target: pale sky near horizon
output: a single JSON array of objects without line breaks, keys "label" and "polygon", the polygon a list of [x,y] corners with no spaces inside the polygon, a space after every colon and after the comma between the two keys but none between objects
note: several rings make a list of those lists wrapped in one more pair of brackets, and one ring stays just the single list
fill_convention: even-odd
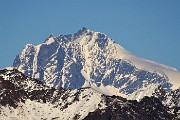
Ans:
[{"label": "pale sky near horizon", "polygon": [[104,33],[122,46],[136,55],[145,58],[174,67],[180,70],[180,0],[85,0],[37,0],[0,0],[0,59],[0,69],[12,65],[13,61],[16,55],[21,52],[24,46],[29,43],[36,45],[42,43],[52,32],[54,35],[75,33],[84,26],[94,31],[98,31]]}]

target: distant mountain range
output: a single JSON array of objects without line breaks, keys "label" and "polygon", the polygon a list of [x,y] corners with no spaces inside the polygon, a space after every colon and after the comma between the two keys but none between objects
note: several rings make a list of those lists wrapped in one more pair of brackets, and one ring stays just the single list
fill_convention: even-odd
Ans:
[{"label": "distant mountain range", "polygon": [[[23,49],[21,54],[17,55],[11,67],[0,71],[0,87],[1,85],[0,104],[1,109],[0,114],[4,118],[16,117],[18,119],[52,119],[65,120],[69,119],[104,120],[108,119],[119,120],[165,120],[180,119],[180,73],[177,69],[155,62],[138,57],[119,45],[113,40],[104,34],[99,32],[95,32],[84,27],[74,34],[54,36],[55,35],[50,35],[43,43],[35,46],[31,44],[27,44]],[[12,116],[8,114],[13,113]]]}]

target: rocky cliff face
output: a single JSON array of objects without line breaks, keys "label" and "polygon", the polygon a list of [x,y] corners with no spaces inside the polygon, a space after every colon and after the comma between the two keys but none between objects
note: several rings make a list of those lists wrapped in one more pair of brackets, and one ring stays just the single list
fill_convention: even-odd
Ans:
[{"label": "rocky cliff face", "polygon": [[[33,78],[39,79],[45,84],[52,87],[57,88],[57,89],[61,87],[69,89],[75,89],[83,87],[89,87],[101,91],[104,87],[109,91],[114,90],[118,92],[111,92],[110,96],[117,93],[126,94],[130,94],[146,86],[153,84],[159,84],[169,92],[172,86],[180,86],[177,80],[180,75],[178,71],[169,67],[150,61],[139,58],[133,55],[104,34],[99,32],[95,32],[85,28],[83,28],[76,33],[72,35],[61,35],[56,37],[51,34],[45,42],[36,46],[29,44],[25,46],[21,54],[16,57],[14,61],[13,66],[19,70],[23,73]],[[178,78],[176,79],[172,78],[172,74],[171,73]],[[140,62],[141,64],[137,63]]]}]

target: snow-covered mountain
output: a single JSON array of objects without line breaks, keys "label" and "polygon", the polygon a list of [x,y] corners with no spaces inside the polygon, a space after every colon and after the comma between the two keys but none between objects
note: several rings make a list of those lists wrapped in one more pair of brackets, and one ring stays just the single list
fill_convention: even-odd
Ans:
[{"label": "snow-covered mountain", "polygon": [[108,95],[119,95],[125,97],[130,94],[147,86],[156,85],[161,85],[166,91],[170,91],[172,89],[176,89],[180,87],[180,72],[174,68],[158,63],[138,57],[134,55],[119,45],[113,40],[104,34],[99,32],[95,32],[86,28],[81,28],[78,32],[74,34],[54,36],[55,35],[50,35],[43,43],[35,46],[31,44],[27,44],[24,48],[21,54],[17,55],[14,61],[13,66],[23,73],[33,78],[39,79],[46,85],[53,87],[57,89],[61,87],[69,89],[75,89],[85,87],[90,87],[95,90]]},{"label": "snow-covered mountain", "polygon": [[[108,96],[100,93],[96,91],[89,87],[71,90],[69,89],[67,90],[62,88],[56,89],[46,86],[40,81],[26,76],[22,73],[15,69],[9,70],[5,69],[0,71],[0,119],[5,120],[67,120],[111,120],[109,119],[118,120],[174,120],[180,117],[177,112],[171,113],[168,107],[164,106],[158,98],[152,97],[145,97],[138,102],[135,100],[128,100],[119,96]],[[169,98],[170,101],[175,99]]]}]

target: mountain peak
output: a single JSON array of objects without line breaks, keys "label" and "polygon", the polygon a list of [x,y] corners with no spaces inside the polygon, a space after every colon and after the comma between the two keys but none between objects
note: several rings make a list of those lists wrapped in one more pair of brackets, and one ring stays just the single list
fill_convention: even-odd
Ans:
[{"label": "mountain peak", "polygon": [[79,32],[83,32],[89,29],[85,28],[87,27],[82,27],[79,31]]},{"label": "mountain peak", "polygon": [[50,34],[48,38],[53,38],[54,36],[53,32],[52,34]]},{"label": "mountain peak", "polygon": [[85,27],[84,27],[80,29],[79,29],[77,33],[74,34],[74,36],[79,36],[83,34],[89,32],[87,31],[91,31],[91,30]]},{"label": "mountain peak", "polygon": [[54,38],[55,37],[53,33],[51,34],[50,34],[48,38],[43,42],[45,43],[52,43]]}]

